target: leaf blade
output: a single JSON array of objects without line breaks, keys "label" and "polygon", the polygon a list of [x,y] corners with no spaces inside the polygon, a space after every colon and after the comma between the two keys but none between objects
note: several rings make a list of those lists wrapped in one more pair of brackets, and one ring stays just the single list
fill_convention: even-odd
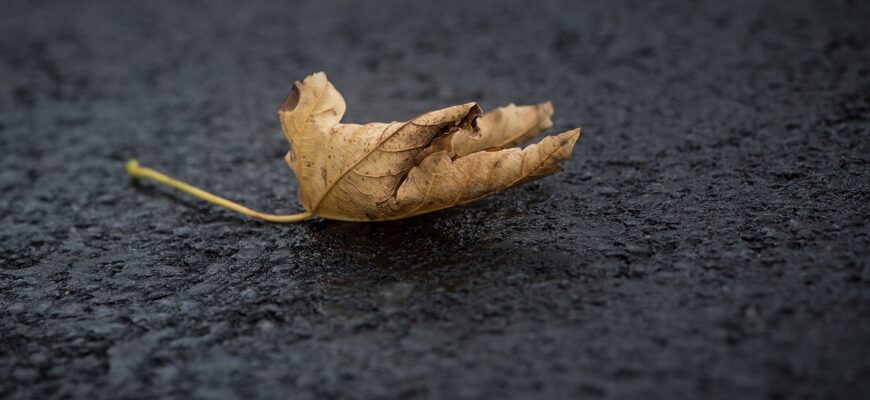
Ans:
[{"label": "leaf blade", "polygon": [[281,106],[279,115],[284,133],[291,146],[286,158],[299,183],[300,200],[308,212],[325,218],[352,221],[386,220],[404,218],[464,203],[559,171],[558,161],[568,158],[579,134],[579,129],[548,137],[523,149],[486,150],[494,146],[507,146],[527,140],[551,126],[552,105],[548,102],[529,106],[508,105],[483,115],[476,103],[461,104],[421,114],[405,122],[357,124],[341,124],[345,108],[344,100],[321,71],[294,84],[294,89]]}]

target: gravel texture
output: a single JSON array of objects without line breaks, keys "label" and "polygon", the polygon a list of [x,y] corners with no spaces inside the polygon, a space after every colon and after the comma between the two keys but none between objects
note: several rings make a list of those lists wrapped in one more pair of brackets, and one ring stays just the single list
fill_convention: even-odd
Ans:
[{"label": "gravel texture", "polygon": [[[537,398],[868,398],[870,383],[870,5],[867,1],[531,2],[255,2],[1,2],[0,9],[0,398]],[[580,125],[584,133],[561,174],[461,207],[391,223],[344,223],[320,220],[273,226],[240,217],[149,183],[131,183],[122,170],[128,157],[253,207],[270,212],[299,212],[295,179],[282,160],[287,149],[275,113],[294,80],[324,69],[349,103],[346,121],[403,120],[427,110],[476,99],[486,110],[511,102],[554,101],[556,132]]]}]

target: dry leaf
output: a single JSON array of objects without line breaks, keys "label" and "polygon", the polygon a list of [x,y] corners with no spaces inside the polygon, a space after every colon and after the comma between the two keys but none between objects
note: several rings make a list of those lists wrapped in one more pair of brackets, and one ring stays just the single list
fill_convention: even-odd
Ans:
[{"label": "dry leaf", "polygon": [[529,139],[551,126],[552,107],[549,102],[530,106],[508,106],[483,114],[476,102],[458,105],[422,114],[406,122],[372,123],[361,125],[340,123],[346,107],[342,96],[321,72],[309,76],[302,82],[296,82],[291,93],[280,107],[279,116],[285,136],[292,146],[285,158],[297,177],[301,202],[308,212],[325,218],[350,221],[390,220],[404,218],[461,204],[560,171],[558,162],[568,158],[580,133],[579,128],[549,137],[524,148],[501,149]]},{"label": "dry leaf", "polygon": [[261,213],[148,168],[141,167],[136,160],[129,160],[124,169],[135,179],[149,179],[172,187],[208,202],[242,214],[272,222],[298,222],[314,215],[331,219],[351,221],[393,220],[430,212],[475,200],[496,192],[561,171],[558,162],[568,158],[580,134],[579,128],[551,136],[524,148],[505,148],[530,139],[551,126],[552,106],[549,102],[527,106],[509,105],[484,114],[476,103],[458,105],[422,114],[406,122],[372,123],[361,125],[339,123],[346,109],[344,100],[322,72],[308,76],[303,82],[296,82],[292,91],[280,107],[279,116],[284,133],[292,147],[285,158],[298,179],[300,200],[307,211],[289,215],[277,215]]}]

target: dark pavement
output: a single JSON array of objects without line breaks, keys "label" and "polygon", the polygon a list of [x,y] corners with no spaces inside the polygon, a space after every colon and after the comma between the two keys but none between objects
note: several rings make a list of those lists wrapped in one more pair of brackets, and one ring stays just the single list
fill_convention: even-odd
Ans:
[{"label": "dark pavement", "polygon": [[[1,2],[0,15],[0,398],[445,398],[720,398],[725,399],[868,398],[870,387],[870,5],[867,1],[531,2],[146,2]],[[348,101],[348,122],[403,120],[425,111],[476,99],[486,110],[511,102],[554,101],[554,133],[580,125],[584,131],[564,172],[469,205],[390,223],[343,223],[317,219],[290,225],[271,225],[238,216],[150,183],[133,184],[122,169],[128,157],[264,212],[299,212],[294,176],[282,159],[287,150],[275,113],[294,81],[323,69]]]}]

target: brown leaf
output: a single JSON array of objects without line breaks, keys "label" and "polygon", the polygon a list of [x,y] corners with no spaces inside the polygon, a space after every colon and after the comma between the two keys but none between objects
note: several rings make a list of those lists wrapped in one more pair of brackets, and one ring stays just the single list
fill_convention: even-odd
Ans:
[{"label": "brown leaf", "polygon": [[552,107],[549,102],[530,106],[509,105],[484,114],[476,103],[466,103],[422,114],[406,122],[372,123],[361,125],[339,123],[346,109],[344,100],[322,72],[308,76],[303,82],[296,82],[291,93],[280,107],[279,116],[285,136],[292,146],[285,159],[298,178],[301,204],[312,214],[326,218],[351,221],[388,220],[408,217],[461,204],[559,171],[558,162],[568,158],[580,132],[576,129],[552,136],[525,148],[500,149],[529,139],[551,126]]},{"label": "brown leaf", "polygon": [[477,121],[481,134],[481,139],[475,139],[465,135],[459,135],[452,141],[456,155],[460,157],[477,151],[495,147],[508,147],[528,141],[552,126],[551,118],[553,113],[552,105],[550,101],[536,105],[518,106],[511,104],[486,113]]}]

